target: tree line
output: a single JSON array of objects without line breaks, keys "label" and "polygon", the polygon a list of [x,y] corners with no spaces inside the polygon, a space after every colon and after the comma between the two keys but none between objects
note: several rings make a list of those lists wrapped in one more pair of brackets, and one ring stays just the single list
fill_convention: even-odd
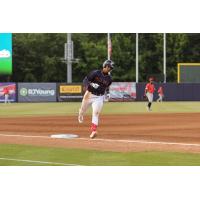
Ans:
[{"label": "tree line", "polygon": [[[9,80],[10,81],[21,82],[66,82],[67,78],[67,70],[66,63],[63,62],[64,52],[64,44],[67,40],[67,33],[13,33],[13,73]],[[73,63],[72,68],[72,78],[73,82],[82,82],[85,75],[94,69],[100,69],[104,60],[107,58],[107,34],[99,33],[72,33],[72,39],[74,43],[74,58],[78,59],[78,63]],[[200,34],[176,33],[166,33],[166,56],[167,82],[177,82],[177,63],[182,62],[199,62],[200,42]],[[115,62],[115,68],[112,73],[113,81],[135,81],[136,79],[135,69],[136,49],[136,33],[111,33],[112,47],[112,55],[111,59]],[[163,74],[163,33],[139,33],[139,82],[146,82],[148,75],[152,74],[161,75]]]}]

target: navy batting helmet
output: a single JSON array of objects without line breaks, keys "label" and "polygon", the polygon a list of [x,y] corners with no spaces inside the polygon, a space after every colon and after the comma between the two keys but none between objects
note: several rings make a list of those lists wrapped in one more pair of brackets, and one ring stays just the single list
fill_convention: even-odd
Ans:
[{"label": "navy batting helmet", "polygon": [[105,62],[104,60],[103,67],[109,66],[112,70],[114,67],[114,62],[111,60],[106,60]]}]

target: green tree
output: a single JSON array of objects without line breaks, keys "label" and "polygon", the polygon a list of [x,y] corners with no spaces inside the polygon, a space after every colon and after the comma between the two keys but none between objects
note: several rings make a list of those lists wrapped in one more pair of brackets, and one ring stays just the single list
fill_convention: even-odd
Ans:
[{"label": "green tree", "polygon": [[167,34],[166,41],[166,45],[167,53],[166,57],[167,57],[166,61],[167,77],[167,82],[176,82],[177,80],[177,63],[182,62],[184,62],[188,59],[185,57],[188,57],[187,53],[184,53],[184,52],[187,48],[189,44],[188,37],[188,36],[189,35],[180,33],[174,34],[176,33],[169,33],[171,34]]},{"label": "green tree", "polygon": [[113,79],[116,81],[135,81],[135,36],[136,38],[135,34],[125,34],[120,33],[116,34],[112,34],[112,47],[113,51],[112,58],[116,64],[116,66],[114,70],[113,71]]},{"label": "green tree", "polygon": [[13,80],[18,82],[23,81],[21,82],[32,81],[44,82],[51,81],[59,81],[57,80],[63,81],[65,77],[63,72],[64,68],[64,64],[60,61],[64,54],[64,48],[65,34],[49,34],[35,33],[33,34],[13,34]]},{"label": "green tree", "polygon": [[[64,52],[64,44],[67,40],[67,33],[17,33],[13,35],[13,74],[10,80],[4,77],[3,80],[22,82],[65,82],[67,78],[67,68],[66,63],[63,62]],[[78,59],[78,62],[74,62],[72,66],[73,82],[82,82],[83,78],[92,70],[101,68],[103,61],[107,59],[107,33],[72,33],[72,39],[74,43],[74,57]],[[172,33],[166,34],[167,41],[166,45],[167,49],[167,82],[176,82],[177,78],[177,62],[199,62],[200,42],[200,34]],[[112,55],[111,59],[115,62],[115,68],[112,73],[113,79],[115,81],[135,81],[135,33],[111,33],[112,43]],[[139,81],[142,82],[147,80],[147,76],[152,74],[163,75],[163,33],[139,33]]]},{"label": "green tree", "polygon": [[139,81],[142,82],[146,82],[149,75],[159,75],[163,74],[163,34],[142,33],[140,34],[139,35]]}]

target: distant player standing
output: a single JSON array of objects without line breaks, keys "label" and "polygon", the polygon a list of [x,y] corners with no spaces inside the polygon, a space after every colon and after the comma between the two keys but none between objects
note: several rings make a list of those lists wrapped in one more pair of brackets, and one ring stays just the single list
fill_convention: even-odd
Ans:
[{"label": "distant player standing", "polygon": [[92,105],[92,116],[91,133],[90,138],[94,138],[95,137],[97,133],[97,129],[99,122],[99,115],[102,109],[104,100],[105,98],[105,92],[108,91],[109,87],[110,86],[112,82],[112,77],[111,79],[110,72],[112,71],[114,63],[110,60],[106,60],[103,64],[103,66],[102,70],[95,70],[91,72],[87,75],[83,81],[86,89],[82,102],[81,107],[79,110],[79,114],[78,119],[79,123],[83,123],[83,116],[89,107],[90,106]]},{"label": "distant player standing", "polygon": [[6,86],[3,90],[4,98],[5,98],[4,103],[7,104],[5,103],[10,103],[9,100],[9,90]]},{"label": "distant player standing", "polygon": [[159,99],[158,97],[157,102],[162,102],[163,100],[164,94],[162,86],[160,86],[157,92],[158,92]]},{"label": "distant player standing", "polygon": [[149,78],[149,83],[146,84],[145,90],[145,94],[148,99],[148,102],[147,107],[148,111],[151,111],[151,107],[153,100],[153,94],[155,90],[155,87],[153,83],[153,78]]}]

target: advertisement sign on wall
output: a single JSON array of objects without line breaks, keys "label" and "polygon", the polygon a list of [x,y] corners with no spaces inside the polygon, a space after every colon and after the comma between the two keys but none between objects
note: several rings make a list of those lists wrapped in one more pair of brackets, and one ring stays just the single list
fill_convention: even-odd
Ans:
[{"label": "advertisement sign on wall", "polygon": [[3,75],[11,75],[12,73],[12,34],[10,33],[0,33],[0,74]]},{"label": "advertisement sign on wall", "polygon": [[136,83],[134,82],[113,82],[110,87],[110,97],[111,97],[110,101],[134,101],[136,98]]},{"label": "advertisement sign on wall", "polygon": [[18,86],[18,101],[21,102],[55,102],[57,98],[56,97],[56,83],[19,83]]},{"label": "advertisement sign on wall", "polygon": [[16,102],[16,83],[11,82],[8,82],[4,83],[0,83],[0,102],[4,102],[5,100],[4,92],[6,88],[7,89],[9,94],[9,99],[7,99],[11,102]]},{"label": "advertisement sign on wall", "polygon": [[82,90],[82,85],[80,84],[58,84],[58,100],[61,101],[81,101],[81,100],[83,96]]}]

